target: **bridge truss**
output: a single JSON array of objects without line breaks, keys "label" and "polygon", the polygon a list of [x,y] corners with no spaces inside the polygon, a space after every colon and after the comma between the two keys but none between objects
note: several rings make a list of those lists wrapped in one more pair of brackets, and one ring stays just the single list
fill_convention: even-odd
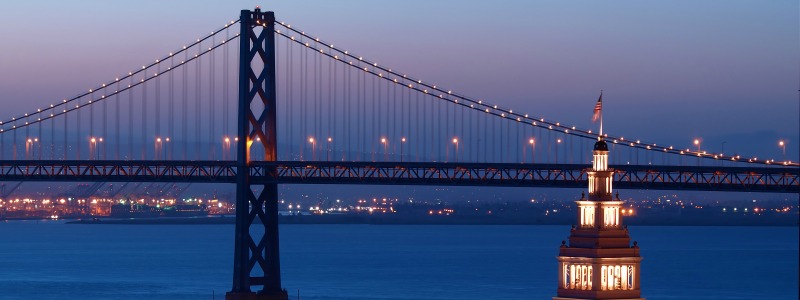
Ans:
[{"label": "bridge truss", "polygon": [[[585,188],[587,177],[585,171],[586,165],[576,164],[526,164],[414,162],[338,162],[316,161],[286,161],[264,162],[251,162],[247,170],[251,182],[258,184],[363,184],[388,185],[475,186],[534,187]],[[234,161],[99,161],[23,160],[19,161],[0,161],[0,179],[7,181],[121,182],[181,182],[236,183],[239,171]],[[614,170],[614,187],[621,189],[681,190],[710,191],[735,191],[781,193],[800,193],[800,168],[753,167],[704,167],[642,165],[611,165]]]}]

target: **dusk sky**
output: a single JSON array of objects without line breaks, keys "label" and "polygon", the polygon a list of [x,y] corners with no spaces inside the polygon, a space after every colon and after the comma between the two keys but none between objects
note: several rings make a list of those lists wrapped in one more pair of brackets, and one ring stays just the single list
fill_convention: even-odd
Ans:
[{"label": "dusk sky", "polygon": [[600,90],[604,90],[604,128],[611,134],[688,148],[695,137],[703,138],[705,148],[717,152],[724,141],[726,149],[780,159],[779,139],[787,140],[787,158],[796,160],[800,141],[799,124],[800,8],[797,1],[403,1],[129,1],[122,3],[99,1],[17,1],[4,3],[0,15],[0,99],[3,118],[70,97],[160,57],[238,17],[239,11],[261,5],[264,10],[274,10],[278,19],[381,64],[454,91],[548,119],[592,129],[591,112]]}]

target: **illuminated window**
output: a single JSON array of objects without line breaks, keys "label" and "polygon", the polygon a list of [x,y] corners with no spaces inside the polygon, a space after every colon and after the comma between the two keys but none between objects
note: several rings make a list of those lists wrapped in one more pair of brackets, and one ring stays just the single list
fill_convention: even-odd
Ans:
[{"label": "illuminated window", "polygon": [[634,265],[610,265],[601,267],[601,290],[634,290]]},{"label": "illuminated window", "polygon": [[604,207],[603,210],[604,222],[604,226],[607,227],[618,227],[619,225],[619,208],[617,207]]},{"label": "illuminated window", "polygon": [[582,206],[580,207],[581,227],[594,227],[595,223],[594,224],[595,214],[595,207],[593,206]]},{"label": "illuminated window", "polygon": [[583,264],[572,264],[564,263],[563,266],[563,285],[565,289],[569,289],[590,290],[592,287],[592,266]]}]

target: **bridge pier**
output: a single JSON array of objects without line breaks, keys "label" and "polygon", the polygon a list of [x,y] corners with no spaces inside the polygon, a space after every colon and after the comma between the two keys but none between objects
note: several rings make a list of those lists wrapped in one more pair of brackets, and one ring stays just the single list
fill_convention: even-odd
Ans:
[{"label": "bridge pier", "polygon": [[[273,12],[261,12],[258,7],[254,11],[242,10],[240,20],[241,32],[240,41],[237,161],[236,192],[236,214],[233,283],[232,290],[226,294],[226,300],[287,300],[289,294],[281,287],[279,250],[278,223],[278,183],[251,184],[250,175],[250,147],[255,143],[263,147],[265,161],[277,161],[276,124],[276,99],[274,27],[275,19]],[[264,171],[276,175],[276,167]],[[262,286],[261,290],[254,292],[252,286]],[[256,228],[259,222],[263,228]]]}]

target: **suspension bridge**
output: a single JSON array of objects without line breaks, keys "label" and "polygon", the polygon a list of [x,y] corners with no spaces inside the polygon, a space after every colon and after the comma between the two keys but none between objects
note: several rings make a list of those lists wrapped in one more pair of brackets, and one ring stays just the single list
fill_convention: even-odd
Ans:
[{"label": "suspension bridge", "polygon": [[470,97],[383,65],[275,19],[274,14],[257,8],[192,42],[80,94],[0,120],[0,181],[132,182],[215,182],[236,184],[237,208],[233,287],[227,299],[287,299],[280,280],[277,220],[278,184],[352,184],[552,187],[578,188],[586,186],[586,166],[592,163],[591,146],[599,137],[609,142],[615,186],[624,189],[650,189],[800,193],[800,173],[797,162],[742,156],[675,147],[654,141],[604,134],[516,110],[488,100]]}]

